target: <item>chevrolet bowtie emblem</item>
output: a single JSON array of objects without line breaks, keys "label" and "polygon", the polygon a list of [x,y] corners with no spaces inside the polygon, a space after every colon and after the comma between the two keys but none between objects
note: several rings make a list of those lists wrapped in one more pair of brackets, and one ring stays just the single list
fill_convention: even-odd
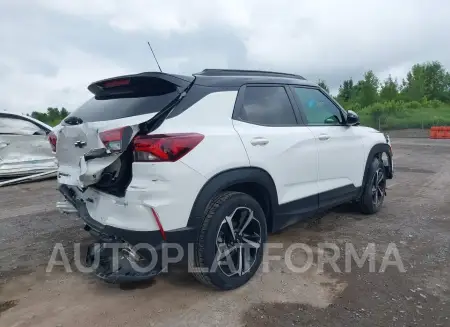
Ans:
[{"label": "chevrolet bowtie emblem", "polygon": [[75,147],[82,148],[86,146],[87,144],[86,142],[82,141],[78,141],[74,143]]}]

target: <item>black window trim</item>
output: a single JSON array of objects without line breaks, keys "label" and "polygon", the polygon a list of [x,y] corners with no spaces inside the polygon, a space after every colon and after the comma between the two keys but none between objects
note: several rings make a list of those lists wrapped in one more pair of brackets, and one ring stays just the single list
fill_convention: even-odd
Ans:
[{"label": "black window trim", "polygon": [[[234,108],[232,116],[232,119],[238,121],[258,126],[269,127],[294,127],[305,126],[304,121],[298,110],[297,105],[289,87],[289,86],[283,83],[249,83],[241,86],[239,89]],[[283,87],[287,95],[292,108],[296,123],[291,125],[281,124],[263,124],[251,122],[246,121],[239,118],[240,114],[243,109],[245,93],[247,87]]]},{"label": "black window trim", "polygon": [[[295,102],[299,112],[302,118],[305,123],[305,126],[312,127],[319,127],[326,126],[330,127],[337,126],[346,126],[347,113],[330,95],[323,91],[320,87],[305,85],[289,85],[289,88],[292,93]],[[302,105],[295,94],[294,88],[301,88],[314,89],[322,93],[325,97],[331,101],[339,111],[341,115],[342,123],[334,125],[330,124],[309,124],[304,110]]]}]

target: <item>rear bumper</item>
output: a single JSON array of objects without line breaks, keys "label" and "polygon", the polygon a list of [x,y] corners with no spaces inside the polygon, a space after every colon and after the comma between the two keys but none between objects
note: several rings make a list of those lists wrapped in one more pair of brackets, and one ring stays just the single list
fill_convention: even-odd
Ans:
[{"label": "rear bumper", "polygon": [[88,227],[86,229],[97,238],[105,241],[122,240],[134,246],[142,243],[149,244],[156,247],[163,243],[175,243],[183,246],[196,241],[197,233],[197,229],[189,227],[166,231],[164,240],[162,234],[159,230],[145,231],[137,231],[105,225],[92,218],[87,209],[86,204],[83,200],[78,198],[73,190],[66,185],[60,185],[59,190],[66,200],[75,207],[78,212],[78,214]]},{"label": "rear bumper", "polygon": [[[68,202],[74,207],[85,224],[85,230],[91,233],[98,241],[88,247],[86,255],[86,266],[91,267],[98,278],[110,283],[122,283],[142,281],[151,279],[169,267],[171,263],[187,262],[192,251],[191,247],[197,241],[197,228],[183,228],[175,230],[165,231],[164,236],[159,230],[147,231],[135,231],[104,225],[91,217],[83,200],[77,197],[76,192],[66,185],[60,185],[59,190]],[[118,251],[112,251],[116,246]],[[100,258],[97,262],[95,257]]]},{"label": "rear bumper", "polygon": [[137,231],[119,228],[102,224],[98,221],[93,219],[90,215],[84,201],[76,197],[75,192],[65,185],[60,185],[59,190],[66,200],[74,206],[78,212],[79,217],[83,220],[86,225],[84,229],[91,233],[94,237],[102,242],[125,242],[133,246],[149,246],[158,251],[161,250],[164,244],[171,244],[179,246],[183,249],[184,254],[188,254],[189,244],[195,244],[198,235],[196,228],[187,227],[174,230],[164,231],[165,240],[160,230],[144,231]]}]

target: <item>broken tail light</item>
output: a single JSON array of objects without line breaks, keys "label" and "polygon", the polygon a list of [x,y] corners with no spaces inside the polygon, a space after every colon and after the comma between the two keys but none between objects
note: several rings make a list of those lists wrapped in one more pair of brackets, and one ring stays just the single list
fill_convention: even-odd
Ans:
[{"label": "broken tail light", "polygon": [[99,133],[99,136],[102,142],[106,148],[112,152],[118,152],[122,151],[123,139],[124,133],[127,127],[123,127],[121,128],[120,128],[109,130]]},{"label": "broken tail light", "polygon": [[57,137],[55,133],[54,132],[50,132],[48,136],[48,140],[51,146],[52,151],[55,152],[56,152]]},{"label": "broken tail light", "polygon": [[179,133],[177,134],[167,134],[153,135],[137,136],[134,140],[134,159],[138,162],[175,162],[184,156],[197,146],[204,138],[204,135],[195,133]]}]

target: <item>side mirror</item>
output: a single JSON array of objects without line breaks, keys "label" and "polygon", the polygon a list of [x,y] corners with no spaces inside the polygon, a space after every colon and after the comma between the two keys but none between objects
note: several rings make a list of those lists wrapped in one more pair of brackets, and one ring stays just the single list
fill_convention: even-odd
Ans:
[{"label": "side mirror", "polygon": [[347,113],[347,119],[346,124],[350,126],[355,126],[360,124],[360,120],[358,115],[353,111],[352,110],[348,110]]}]

